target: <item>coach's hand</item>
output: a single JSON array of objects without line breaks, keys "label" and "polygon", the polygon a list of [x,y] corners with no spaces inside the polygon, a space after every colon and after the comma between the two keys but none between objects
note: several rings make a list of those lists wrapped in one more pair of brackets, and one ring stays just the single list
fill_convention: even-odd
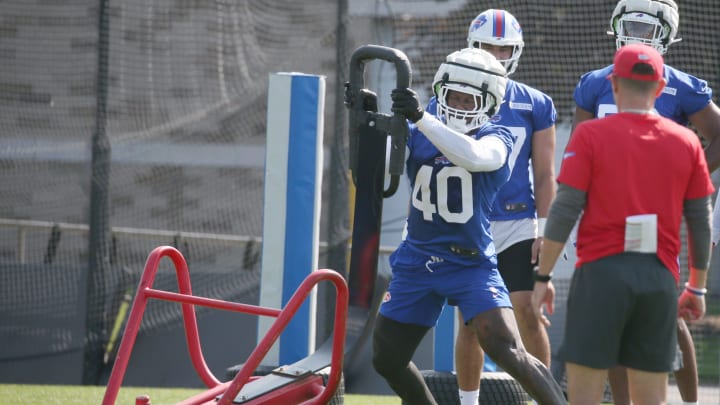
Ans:
[{"label": "coach's hand", "polygon": [[420,106],[417,94],[412,89],[406,88],[397,88],[392,91],[391,96],[393,103],[391,109],[392,112],[402,114],[409,120],[414,123],[421,119],[425,111]]},{"label": "coach's hand", "polygon": [[555,288],[551,281],[548,282],[535,282],[531,298],[531,303],[534,314],[540,320],[544,326],[549,327],[551,324],[548,318],[543,312],[543,306],[546,307],[548,315],[554,314],[554,306]]},{"label": "coach's hand", "polygon": [[699,320],[705,315],[706,309],[706,304],[704,295],[698,295],[693,293],[686,289],[681,294],[678,300],[678,316],[682,318],[689,323]]}]

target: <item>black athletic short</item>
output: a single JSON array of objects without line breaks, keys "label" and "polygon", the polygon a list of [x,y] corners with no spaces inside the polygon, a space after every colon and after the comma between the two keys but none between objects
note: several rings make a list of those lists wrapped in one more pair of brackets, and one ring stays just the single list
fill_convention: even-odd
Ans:
[{"label": "black athletic short", "polygon": [[497,255],[498,264],[498,268],[509,292],[522,291],[533,291],[534,285],[533,270],[534,266],[531,262],[533,239],[529,239],[514,244]]},{"label": "black athletic short", "polygon": [[586,264],[575,270],[568,295],[565,334],[558,355],[564,361],[599,369],[606,369],[618,365],[649,372],[672,372],[677,348],[677,290],[675,279],[654,254],[632,253],[621,253]]}]

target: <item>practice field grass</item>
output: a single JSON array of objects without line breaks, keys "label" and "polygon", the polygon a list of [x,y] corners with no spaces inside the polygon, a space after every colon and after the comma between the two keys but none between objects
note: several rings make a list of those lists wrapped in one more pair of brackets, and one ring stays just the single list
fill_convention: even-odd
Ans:
[{"label": "practice field grass", "polygon": [[[51,385],[0,385],[0,405],[80,405],[101,404],[105,391],[105,386],[73,386]],[[116,405],[134,405],[136,396],[149,395],[152,405],[161,405],[174,404],[202,392],[202,389],[169,388],[122,387],[116,401]],[[346,394],[344,404],[349,405],[401,405],[400,398],[393,396],[377,396],[355,395]]]},{"label": "practice field grass", "polygon": [[[55,385],[34,385],[0,384],[0,405],[33,405],[37,404],[48,405],[82,405],[101,404],[105,391],[105,386],[77,386]],[[202,392],[202,389],[135,387],[121,387],[115,405],[134,405],[136,396],[149,395],[152,405],[171,405]],[[367,395],[345,394],[344,405],[401,405],[401,401],[398,397],[389,395]]]}]

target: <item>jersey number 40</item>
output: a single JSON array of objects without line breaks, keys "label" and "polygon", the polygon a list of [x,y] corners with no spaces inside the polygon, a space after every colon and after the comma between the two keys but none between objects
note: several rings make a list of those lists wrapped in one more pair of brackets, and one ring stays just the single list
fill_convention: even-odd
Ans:
[{"label": "jersey number 40", "polygon": [[[460,167],[454,166],[447,166],[439,170],[433,179],[433,166],[423,165],[417,173],[412,194],[412,205],[423,213],[424,220],[431,221],[436,213],[447,223],[466,223],[473,215],[472,177],[468,171]],[[450,212],[448,204],[449,195],[448,190],[450,184],[449,179],[453,177],[459,179],[461,202],[453,205],[462,207],[461,212]],[[434,179],[436,183],[436,205],[431,202],[431,183]],[[452,181],[453,186],[459,182]]]}]

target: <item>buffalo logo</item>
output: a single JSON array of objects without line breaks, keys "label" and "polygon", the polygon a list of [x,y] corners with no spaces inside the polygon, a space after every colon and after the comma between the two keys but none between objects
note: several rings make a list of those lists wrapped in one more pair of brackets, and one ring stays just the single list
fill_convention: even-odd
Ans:
[{"label": "buffalo logo", "polygon": [[512,18],[511,24],[512,28],[516,30],[516,32],[520,33],[520,34],[522,33],[522,29],[520,25],[517,20],[513,19]]},{"label": "buffalo logo", "polygon": [[425,265],[427,270],[430,272],[434,272],[434,270],[430,268],[430,265],[433,264],[438,263],[442,263],[444,260],[442,258],[435,256],[430,256],[430,258],[426,263]]},{"label": "buffalo logo", "polygon": [[480,15],[479,17],[474,20],[471,26],[470,30],[471,32],[476,30],[483,26],[483,25],[487,23],[487,19],[485,15]]},{"label": "buffalo logo", "polygon": [[501,119],[502,118],[500,114],[495,114],[490,118],[490,122],[495,123],[499,122]]},{"label": "buffalo logo", "polygon": [[383,298],[382,302],[389,302],[391,299],[391,294],[388,292],[386,292]]},{"label": "buffalo logo", "polygon": [[439,156],[434,159],[435,166],[436,165],[441,165],[446,166],[451,164],[451,162],[444,156]]}]

